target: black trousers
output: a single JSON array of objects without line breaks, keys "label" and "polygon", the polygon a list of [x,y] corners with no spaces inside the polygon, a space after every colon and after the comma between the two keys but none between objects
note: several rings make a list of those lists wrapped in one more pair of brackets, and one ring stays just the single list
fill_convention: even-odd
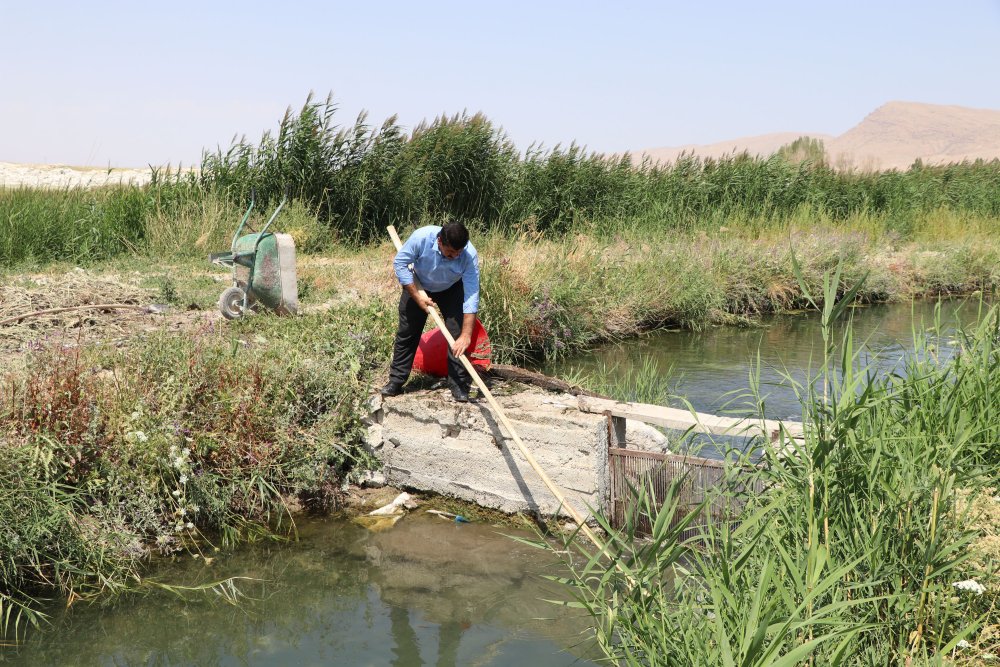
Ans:
[{"label": "black trousers", "polygon": [[[403,288],[399,304],[399,324],[394,343],[393,356],[389,374],[390,381],[401,385],[405,383],[411,372],[415,355],[428,315],[410,296],[407,290]],[[463,282],[459,280],[455,285],[441,292],[428,292],[429,297],[437,304],[445,321],[445,325],[454,338],[458,338],[461,333],[464,316],[463,312],[464,292]],[[449,384],[467,391],[471,382],[471,378],[459,359],[454,356],[449,345],[448,354],[448,376]]]}]

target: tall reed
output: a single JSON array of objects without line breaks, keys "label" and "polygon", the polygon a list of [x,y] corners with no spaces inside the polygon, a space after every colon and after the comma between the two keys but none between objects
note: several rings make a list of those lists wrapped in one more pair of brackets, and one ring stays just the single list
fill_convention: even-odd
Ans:
[{"label": "tall reed", "polygon": [[[648,540],[635,535],[636,520],[609,530],[613,568],[579,544],[570,585],[580,605],[593,616],[596,639],[613,663],[633,665],[910,664],[996,652],[989,633],[978,634],[983,623],[995,625],[1000,576],[973,558],[969,548],[976,531],[958,489],[981,495],[998,484],[1000,409],[994,388],[1000,379],[1000,358],[996,346],[1000,309],[991,307],[974,330],[957,332],[955,354],[940,354],[949,333],[939,324],[915,334],[917,351],[896,374],[877,375],[857,351],[849,326],[841,341],[832,341],[832,322],[843,315],[854,288],[846,289],[835,274],[828,274],[814,303],[822,308],[825,346],[817,371],[807,381],[794,385],[803,397],[806,430],[801,442],[783,437],[776,447],[764,446],[764,459],[756,466],[737,453],[718,491],[737,514],[711,522],[694,541],[680,540],[685,521],[671,529],[671,520],[703,511],[679,507],[675,489],[661,499],[640,488],[634,515],[650,517],[653,528]],[[759,496],[746,492],[748,488],[765,488]]]},{"label": "tall reed", "polygon": [[[201,238],[201,224],[218,225],[215,202],[223,202],[233,227],[252,197],[266,210],[283,197],[296,200],[329,230],[329,237],[354,244],[381,239],[386,224],[403,227],[452,217],[499,233],[526,232],[556,235],[582,231],[610,234],[641,230],[654,235],[734,226],[746,231],[786,230],[794,221],[823,219],[837,224],[861,221],[891,240],[934,236],[934,219],[945,220],[938,232],[953,230],[955,219],[978,220],[976,230],[992,235],[1000,209],[1000,161],[980,161],[937,167],[914,164],[909,170],[872,173],[837,171],[822,161],[801,160],[783,152],[767,158],[738,154],[715,159],[684,155],[667,165],[593,153],[577,143],[547,149],[534,145],[520,153],[503,131],[482,113],[443,115],[406,132],[392,116],[376,127],[363,114],[341,125],[332,95],[319,102],[309,95],[298,113],[289,108],[275,132],[266,132],[256,141],[236,137],[228,148],[205,153],[199,172],[157,172],[147,186],[65,190],[0,189],[0,266],[43,261],[53,256],[81,261],[110,258],[124,252],[152,253],[162,248],[164,221],[176,221],[179,239]],[[191,214],[203,207],[206,218]]]}]

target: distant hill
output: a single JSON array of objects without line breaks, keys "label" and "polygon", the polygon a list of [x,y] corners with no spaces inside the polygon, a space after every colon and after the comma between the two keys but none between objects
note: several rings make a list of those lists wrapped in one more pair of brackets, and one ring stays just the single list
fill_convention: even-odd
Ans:
[{"label": "distant hill", "polygon": [[704,157],[716,157],[746,151],[753,155],[767,156],[799,137],[806,136],[822,140],[830,162],[836,166],[866,169],[907,169],[918,157],[926,164],[947,164],[966,160],[1000,158],[1000,110],[973,109],[965,107],[894,101],[881,106],[844,134],[835,137],[814,132],[788,132],[741,138],[705,145],[692,145],[638,150],[633,155],[637,159],[644,155],[658,161],[672,162],[683,152]]}]

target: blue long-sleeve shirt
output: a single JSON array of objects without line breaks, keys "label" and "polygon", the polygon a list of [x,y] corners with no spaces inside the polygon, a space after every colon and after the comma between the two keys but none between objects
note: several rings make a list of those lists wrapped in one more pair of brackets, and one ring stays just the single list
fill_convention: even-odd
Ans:
[{"label": "blue long-sleeve shirt", "polygon": [[[394,271],[402,287],[414,282],[414,273],[424,289],[429,292],[441,292],[462,279],[464,292],[463,314],[478,313],[480,282],[478,254],[471,241],[455,259],[447,259],[440,251],[437,241],[441,226],[426,226],[418,229],[408,238],[394,259]],[[413,271],[408,267],[413,264]]]}]

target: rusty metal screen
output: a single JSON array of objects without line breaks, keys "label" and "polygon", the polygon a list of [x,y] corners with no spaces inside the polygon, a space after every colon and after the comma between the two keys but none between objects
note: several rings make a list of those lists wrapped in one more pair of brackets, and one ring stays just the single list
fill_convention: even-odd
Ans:
[{"label": "rusty metal screen", "polygon": [[[609,508],[613,527],[619,529],[625,526],[629,513],[635,511],[636,491],[644,487],[661,503],[673,481],[681,478],[679,505],[670,525],[675,525],[694,508],[701,504],[710,492],[724,483],[727,464],[721,461],[681,455],[665,454],[609,447]],[[747,475],[745,481],[738,482],[733,494],[725,494],[725,498],[715,497],[681,534],[681,539],[696,537],[711,517],[714,521],[732,521],[743,503],[739,499],[739,491],[761,492],[760,483]],[[648,534],[651,528],[650,517],[643,515],[636,517],[636,531],[641,534]]]}]

